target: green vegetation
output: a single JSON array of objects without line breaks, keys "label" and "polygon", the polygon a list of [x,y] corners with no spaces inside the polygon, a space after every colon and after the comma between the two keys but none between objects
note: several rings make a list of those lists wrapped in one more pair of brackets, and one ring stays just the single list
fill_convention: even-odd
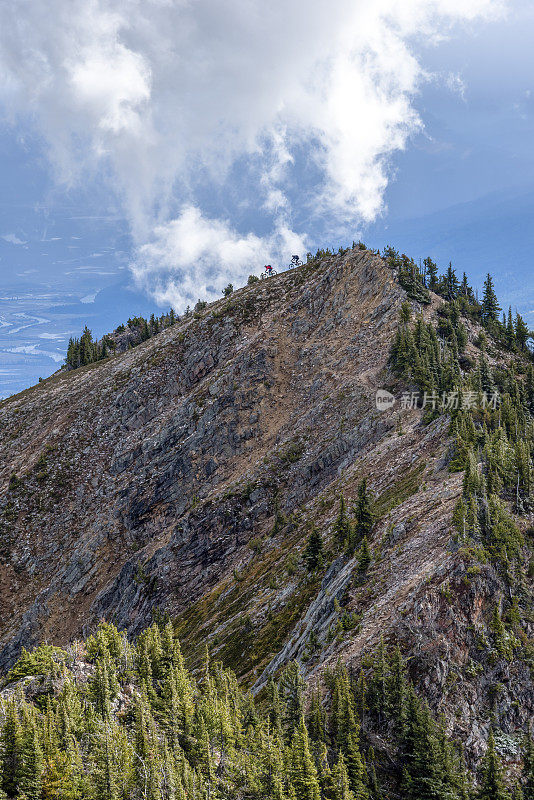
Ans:
[{"label": "green vegetation", "polygon": [[50,645],[42,644],[29,653],[24,647],[17,662],[9,672],[7,678],[8,682],[18,680],[26,676],[33,676],[44,675],[52,671],[55,663],[58,658],[65,654],[61,649]]},{"label": "green vegetation", "polygon": [[172,308],[169,313],[156,318],[153,313],[148,320],[142,317],[134,317],[129,319],[126,325],[118,325],[113,334],[104,336],[100,341],[93,341],[92,334],[86,325],[80,338],[70,338],[65,362],[68,369],[75,369],[104,359],[113,354],[117,348],[117,338],[125,333],[129,349],[156,335],[161,331],[175,324],[179,319]]},{"label": "green vegetation", "polygon": [[375,523],[377,514],[374,508],[374,499],[367,487],[367,480],[363,479],[358,485],[357,498],[355,503],[351,509],[351,516],[347,511],[345,499],[341,494],[339,501],[339,510],[334,522],[333,531],[334,544],[337,550],[343,551],[350,555],[354,554],[355,550],[360,547],[365,539],[371,532]]},{"label": "green vegetation", "polygon": [[383,251],[383,257],[390,267],[394,268],[397,272],[398,280],[401,285],[407,292],[410,297],[424,304],[429,304],[431,300],[429,291],[425,284],[425,273],[413,260],[404,254],[400,255],[393,247],[386,247]]},{"label": "green vegetation", "polygon": [[[387,651],[382,642],[377,652],[365,658],[361,674],[352,677],[341,665],[325,673],[325,686],[305,699],[303,679],[297,662],[290,663],[275,682],[272,678],[261,705],[240,688],[234,675],[206,653],[196,678],[187,669],[171,623],[150,626],[133,645],[111,625],[103,623],[92,637],[66,651],[52,648],[24,654],[7,679],[13,682],[33,664],[41,678],[39,693],[26,699],[22,693],[0,703],[0,797],[33,800],[186,800],[383,800],[394,795],[413,800],[506,800],[509,796],[491,731],[486,755],[481,763],[477,790],[463,764],[462,753],[413,687],[398,649]],[[532,784],[532,742],[526,738],[524,774],[514,788],[514,797],[525,798]],[[375,753],[369,741],[381,741],[385,752]]]},{"label": "green vegetation", "polygon": [[[452,443],[449,464],[450,471],[464,471],[464,495],[456,511],[456,524],[463,537],[484,543],[493,559],[506,567],[518,556],[523,541],[507,509],[507,504],[512,501],[515,513],[521,514],[532,506],[532,455],[534,444],[534,376],[530,353],[523,349],[522,320],[510,321],[507,349],[520,350],[520,360],[493,366],[488,356],[485,337],[478,337],[478,359],[462,357],[468,341],[463,319],[473,315],[476,304],[471,290],[467,286],[463,305],[456,298],[440,307],[437,326],[419,316],[412,326],[403,306],[400,316],[400,323],[391,351],[390,363],[398,376],[416,387],[426,400],[425,417],[428,422],[441,413],[449,414]],[[481,313],[482,319],[490,331],[505,337],[505,325],[497,321],[498,304],[494,294],[491,276],[487,277]],[[519,342],[515,333],[516,329],[520,331]]]},{"label": "green vegetation", "polygon": [[322,536],[314,525],[309,536],[303,556],[309,571],[313,571],[323,566],[324,560],[324,549]]},{"label": "green vegetation", "polygon": [[[362,479],[353,504],[340,497],[331,544],[313,521],[283,515],[277,494],[272,497],[272,535],[252,536],[248,542],[250,561],[186,611],[174,626],[159,620],[132,644],[110,624],[103,624],[86,642],[64,650],[47,645],[23,653],[3,683],[15,694],[0,702],[0,800],[127,800],[390,800],[507,800],[532,797],[534,761],[532,741],[526,740],[523,776],[512,787],[504,776],[492,729],[475,785],[464,764],[462,753],[412,685],[398,648],[364,655],[362,673],[353,676],[340,666],[325,672],[325,685],[306,698],[299,664],[291,663],[256,701],[239,686],[237,678],[258,673],[288,638],[321,585],[321,573],[338,553],[355,560],[354,581],[361,587],[377,554],[369,545],[376,520],[418,491],[426,464],[419,462],[376,499]],[[479,647],[490,651],[490,663],[513,661],[521,647],[527,655],[533,649],[519,625],[525,604],[524,561],[525,539],[512,512],[532,512],[532,449],[534,445],[534,375],[527,344],[529,331],[521,317],[510,312],[503,322],[490,275],[480,304],[464,276],[460,282],[451,264],[442,276],[430,257],[421,265],[389,248],[383,253],[412,299],[427,305],[434,291],[444,298],[435,324],[413,314],[410,303],[403,305],[390,363],[400,382],[436,399],[425,412],[426,423],[444,413],[450,417],[451,448],[448,469],[463,473],[463,491],[453,516],[457,557],[473,562],[465,573],[465,587],[486,569],[505,582],[507,596],[497,597]],[[88,330],[69,345],[69,367],[93,363],[109,354],[113,341],[94,343]],[[260,624],[250,609],[259,590],[274,590],[290,575],[291,591],[280,606],[269,605]],[[163,321],[135,319],[115,331],[120,335],[134,330],[136,344],[177,321],[173,311]],[[329,641],[339,640],[359,627],[361,615],[344,608],[335,600],[336,618]],[[305,452],[305,444],[296,438],[277,453],[272,470],[286,474]],[[252,299],[221,301],[217,314],[237,312],[247,320],[255,309]],[[468,407],[439,404],[444,394],[469,392],[475,401]],[[246,503],[256,488],[255,481],[233,487],[226,495]],[[217,630],[212,642],[218,661],[199,655],[208,631]],[[320,647],[318,635],[312,630],[303,660],[312,659]],[[457,585],[448,581],[441,587],[442,600],[451,605]],[[133,581],[145,587],[151,580],[140,562]],[[334,252],[323,250],[307,259],[310,270]],[[483,327],[476,337],[476,358],[468,341],[475,322]],[[48,470],[45,452],[35,466],[37,480]],[[11,493],[21,492],[22,480],[13,474],[8,485]],[[494,407],[482,403],[482,398],[497,392],[501,402]],[[207,304],[200,300],[189,314],[199,319]],[[187,669],[176,633],[190,650]],[[505,350],[509,361],[496,366],[495,352]],[[284,532],[283,545],[273,538]],[[230,299],[231,284],[222,293]],[[482,665],[469,662],[475,673]],[[499,683],[490,689],[497,696]]]},{"label": "green vegetation", "polygon": [[[463,491],[454,511],[455,543],[463,560],[469,563],[465,583],[479,575],[483,565],[492,565],[504,584],[502,609],[496,608],[490,625],[493,635],[490,657],[494,660],[520,658],[532,663],[532,646],[522,627],[510,620],[517,618],[520,599],[523,614],[526,608],[528,563],[532,556],[532,545],[522,534],[516,519],[533,511],[534,397],[534,375],[531,354],[527,347],[529,332],[520,315],[498,318],[500,308],[490,275],[486,277],[482,302],[478,303],[465,277],[459,283],[450,265],[446,275],[438,277],[435,265],[427,258],[425,278],[432,289],[448,299],[438,308],[437,323],[425,322],[421,313],[412,323],[412,309],[407,303],[401,308],[399,325],[391,350],[390,364],[398,377],[411,389],[415,388],[427,403],[423,418],[427,423],[442,413],[449,416],[451,441],[449,471],[463,473]],[[473,322],[483,327],[475,336],[468,356],[468,325],[473,332]]]}]

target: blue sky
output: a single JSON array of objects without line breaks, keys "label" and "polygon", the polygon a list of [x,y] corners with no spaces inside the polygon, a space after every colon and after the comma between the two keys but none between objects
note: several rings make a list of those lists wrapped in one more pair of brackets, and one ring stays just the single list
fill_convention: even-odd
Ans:
[{"label": "blue sky", "polygon": [[360,235],[373,247],[391,243],[417,257],[433,254],[443,266],[450,260],[480,285],[486,270],[494,273],[501,298],[523,312],[534,328],[533,214],[534,210],[534,52],[534,11],[527,2],[475,1],[468,9],[456,0],[378,0],[371,10],[365,2],[273,2],[268,11],[252,0],[245,16],[238,0],[202,0],[184,10],[182,3],[54,0],[46,13],[28,0],[6,2],[0,10],[0,170],[0,397],[19,390],[59,368],[69,335],[77,335],[85,322],[100,336],[131,315],[216,297],[229,279],[237,285],[265,262],[282,263],[294,252],[347,242]]}]

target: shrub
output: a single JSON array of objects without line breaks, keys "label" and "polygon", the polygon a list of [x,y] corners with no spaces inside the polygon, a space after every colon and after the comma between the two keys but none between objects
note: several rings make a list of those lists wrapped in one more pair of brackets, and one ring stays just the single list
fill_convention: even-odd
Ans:
[{"label": "shrub", "polygon": [[53,662],[57,662],[67,655],[60,648],[45,644],[41,645],[29,653],[23,646],[20,656],[18,660],[8,673],[7,678],[8,682],[15,681],[27,676],[33,676],[46,675],[51,671]]}]

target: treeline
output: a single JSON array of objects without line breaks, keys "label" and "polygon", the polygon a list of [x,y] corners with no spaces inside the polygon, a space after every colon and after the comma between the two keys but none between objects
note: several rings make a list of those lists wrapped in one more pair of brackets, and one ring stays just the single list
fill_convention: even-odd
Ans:
[{"label": "treeline", "polygon": [[[461,748],[447,738],[443,721],[435,719],[410,682],[399,649],[388,651],[382,643],[377,652],[366,658],[360,674],[351,675],[341,666],[327,672],[324,690],[317,690],[305,701],[304,682],[296,662],[289,664],[276,682],[272,679],[261,703],[240,688],[234,675],[207,654],[196,678],[187,670],[171,624],[149,627],[133,645],[111,625],[104,624],[85,642],[64,650],[45,645],[23,655],[8,676],[9,683],[32,675],[35,694],[26,700],[22,690],[0,704],[0,791],[2,798],[33,800],[239,800],[384,800],[394,795],[409,800],[510,800],[491,732],[486,756],[479,768],[477,788],[464,763]],[[531,739],[525,738],[524,774],[514,787],[514,799],[530,798],[534,783],[534,753]],[[378,730],[385,752],[377,753],[361,743]]]},{"label": "treeline", "polygon": [[[93,340],[92,333],[86,325],[80,338],[70,338],[68,345],[65,363],[68,369],[74,369],[106,358],[116,352],[121,339],[121,335],[125,333],[126,348],[134,347],[139,344],[156,335],[161,331],[173,325],[180,319],[171,307],[169,313],[156,317],[153,313],[149,319],[139,316],[128,319],[127,323],[119,325],[112,334],[107,334],[100,340]],[[187,314],[192,313],[188,310]]]},{"label": "treeline", "polygon": [[[421,394],[436,401],[425,408],[424,419],[428,422],[443,413],[450,416],[451,445],[449,455],[449,471],[464,471],[462,497],[457,503],[454,514],[455,533],[453,538],[460,555],[469,565],[470,575],[477,575],[483,564],[493,564],[505,586],[501,603],[496,606],[493,622],[499,656],[509,659],[522,658],[534,669],[534,648],[525,631],[531,602],[531,591],[528,583],[534,561],[531,543],[523,536],[512,514],[523,515],[534,510],[534,368],[523,344],[517,354],[496,366],[490,357],[488,342],[483,329],[476,334],[476,356],[466,354],[467,335],[465,323],[469,310],[454,299],[445,303],[438,311],[437,323],[425,322],[421,314],[413,321],[409,304],[405,303],[401,309],[399,326],[391,350],[390,363],[395,373]],[[497,314],[498,303],[492,296],[489,282],[486,287],[485,315],[491,305]],[[519,323],[520,336],[515,338],[513,348],[517,350],[523,328]],[[505,349],[511,349],[511,334]],[[491,320],[497,326],[496,315]]]},{"label": "treeline", "polygon": [[429,290],[443,297],[451,305],[451,313],[460,314],[484,326],[501,347],[511,351],[528,352],[527,343],[530,337],[528,325],[519,313],[513,314],[510,306],[507,314],[502,313],[495,290],[493,277],[488,272],[480,301],[464,272],[460,281],[451,262],[444,274],[438,275],[438,265],[429,257],[425,258],[419,266],[412,258],[400,253],[392,247],[388,247],[383,250],[383,257],[391,267],[397,270],[398,280],[410,297],[424,304],[431,303]]}]

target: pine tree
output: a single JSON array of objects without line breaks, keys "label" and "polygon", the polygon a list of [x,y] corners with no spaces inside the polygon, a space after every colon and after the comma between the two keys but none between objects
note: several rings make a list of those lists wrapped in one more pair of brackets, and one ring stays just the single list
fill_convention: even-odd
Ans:
[{"label": "pine tree", "polygon": [[22,751],[22,732],[17,709],[15,702],[11,701],[7,706],[5,719],[0,740],[0,772],[1,782],[0,787],[8,796],[13,797],[17,794],[19,772],[20,770]]},{"label": "pine tree", "polygon": [[459,291],[460,285],[454,269],[451,262],[450,262],[445,275],[445,293],[446,297],[450,300],[454,300],[457,296]]},{"label": "pine tree", "polygon": [[368,689],[364,671],[360,669],[360,672],[354,693],[355,699],[355,710],[360,719],[362,728],[364,728],[365,724],[366,714],[369,709],[367,701],[367,693]]},{"label": "pine tree", "polygon": [[521,350],[525,350],[530,335],[529,328],[520,314],[516,312],[515,323],[515,337],[517,345]]},{"label": "pine tree", "polygon": [[406,699],[407,687],[407,683],[404,664],[400,649],[397,644],[391,659],[388,694],[390,699],[391,706],[396,718],[399,730],[402,732],[404,723]]},{"label": "pine tree", "polygon": [[524,781],[523,792],[525,800],[534,797],[534,741],[531,733],[526,735],[523,759],[523,773]]},{"label": "pine tree", "polygon": [[480,384],[480,390],[488,395],[492,393],[495,386],[492,371],[489,363],[484,354],[481,354],[479,358],[478,371],[478,377]]},{"label": "pine tree", "polygon": [[410,322],[412,315],[412,310],[410,304],[406,300],[402,303],[399,315],[399,320],[402,325],[406,325]]},{"label": "pine tree", "polygon": [[291,735],[298,724],[303,714],[304,706],[303,695],[304,683],[298,662],[292,661],[287,666],[282,673],[280,680],[280,692],[285,704],[284,722],[286,730]]},{"label": "pine tree", "polygon": [[94,800],[119,800],[119,773],[117,766],[115,755],[112,729],[109,723],[105,723],[98,736],[92,773],[92,784]]},{"label": "pine tree", "polygon": [[92,363],[94,360],[94,349],[91,332],[86,325],[80,340],[80,362],[82,366]]},{"label": "pine tree", "polygon": [[459,291],[459,296],[465,298],[471,303],[474,299],[472,289],[469,284],[467,276],[465,272],[463,272],[462,280],[460,284]]},{"label": "pine tree", "polygon": [[307,720],[307,726],[310,737],[315,742],[326,742],[326,713],[323,707],[320,689],[312,692],[310,707]]},{"label": "pine tree", "polygon": [[428,257],[423,260],[423,264],[425,269],[426,282],[429,289],[435,291],[437,287],[438,283],[438,268],[436,263],[429,257]]},{"label": "pine tree", "polygon": [[323,552],[323,541],[321,535],[316,527],[313,526],[306,545],[303,555],[307,568],[311,572],[322,567],[324,559]]},{"label": "pine tree", "polygon": [[268,715],[271,728],[275,734],[281,737],[282,733],[282,709],[278,684],[274,680],[271,675],[268,683],[269,705]]},{"label": "pine tree", "polygon": [[370,800],[382,800],[382,794],[380,790],[379,784],[376,772],[375,761],[375,754],[373,746],[369,748],[367,768],[369,788],[369,794]]},{"label": "pine tree", "polygon": [[402,739],[403,745],[404,768],[402,785],[403,791],[403,798],[407,800],[453,800],[454,796],[449,789],[447,772],[444,766],[435,732],[435,725],[430,714],[429,709],[418,700],[411,686],[407,696],[406,717]]},{"label": "pine tree", "polygon": [[482,319],[485,324],[489,322],[496,322],[498,319],[498,315],[501,310],[494,288],[492,276],[488,273],[484,284],[484,288],[482,306]]},{"label": "pine tree", "polygon": [[41,796],[43,769],[43,755],[35,720],[32,715],[25,723],[25,728],[21,739],[20,762],[18,772],[18,788],[20,793],[28,800],[40,800]]},{"label": "pine tree", "polygon": [[503,776],[501,764],[496,752],[493,732],[490,728],[487,751],[484,760],[479,790],[477,794],[477,800],[510,800],[510,796],[505,786]]},{"label": "pine tree", "polygon": [[82,800],[86,795],[83,791],[81,777],[81,769],[77,776],[71,760],[69,752],[62,752],[58,751],[54,756],[47,759],[44,765],[44,771],[42,781],[42,800]]},{"label": "pine tree", "polygon": [[358,494],[356,503],[353,508],[354,520],[354,527],[351,538],[351,550],[366,537],[372,530],[374,523],[374,517],[371,504],[371,496],[367,489],[367,480],[363,478],[358,487]]},{"label": "pine tree", "polygon": [[340,494],[339,505],[339,510],[333,528],[334,540],[337,548],[341,550],[346,548],[350,540],[351,528],[346,509],[345,498]]},{"label": "pine tree", "polygon": [[474,451],[468,450],[467,461],[463,481],[463,489],[465,497],[469,499],[473,495],[479,494],[482,489],[482,481]]},{"label": "pine tree", "polygon": [[333,789],[332,800],[355,800],[355,794],[350,790],[349,779],[342,752],[340,753],[331,773],[331,780]]},{"label": "pine tree", "polygon": [[511,350],[515,349],[516,343],[516,338],[514,321],[513,319],[511,305],[508,311],[508,315],[506,325],[506,346]]},{"label": "pine tree", "polygon": [[318,781],[317,771],[309,747],[309,743],[307,731],[302,715],[293,736],[291,743],[290,766],[290,776],[291,784],[295,791],[296,797],[300,800],[320,800],[320,789]]}]

